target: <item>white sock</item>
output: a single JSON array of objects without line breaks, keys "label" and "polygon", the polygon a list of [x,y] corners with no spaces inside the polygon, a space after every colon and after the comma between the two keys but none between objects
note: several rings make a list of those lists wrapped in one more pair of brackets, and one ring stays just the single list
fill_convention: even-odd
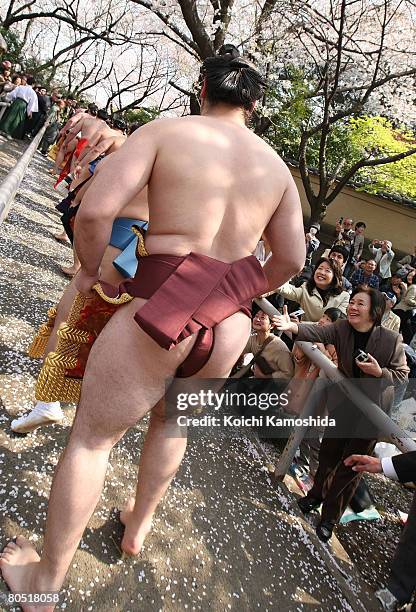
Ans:
[{"label": "white sock", "polygon": [[47,411],[51,410],[54,411],[58,410],[59,411],[61,409],[60,402],[57,401],[53,402],[47,402],[37,401],[34,407],[35,409],[37,408],[43,411]]}]

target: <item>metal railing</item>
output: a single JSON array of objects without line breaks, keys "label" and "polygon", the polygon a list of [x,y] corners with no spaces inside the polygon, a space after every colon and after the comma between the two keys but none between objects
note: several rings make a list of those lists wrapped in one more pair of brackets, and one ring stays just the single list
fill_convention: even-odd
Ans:
[{"label": "metal railing", "polygon": [[[337,367],[311,342],[297,341],[296,343],[313,363],[324,372],[327,379],[337,384],[367,419],[382,433],[385,438],[403,452],[416,451],[416,443],[374,402],[339,371]],[[297,450],[308,428],[306,426],[297,428],[292,433],[276,466],[275,473],[276,478],[282,479],[289,469]],[[254,301],[269,317],[281,313],[265,298],[259,298]],[[301,417],[305,418],[313,414],[318,393],[313,393],[306,401]]]},{"label": "metal railing", "polygon": [[47,127],[49,120],[47,119],[44,125],[26,149],[12,170],[8,173],[3,181],[0,185],[0,225],[8,214],[15,195],[22,181],[26,171],[34,155]]},{"label": "metal railing", "polygon": [[0,101],[0,120],[1,120],[7,109],[10,105],[10,102],[2,101]]}]

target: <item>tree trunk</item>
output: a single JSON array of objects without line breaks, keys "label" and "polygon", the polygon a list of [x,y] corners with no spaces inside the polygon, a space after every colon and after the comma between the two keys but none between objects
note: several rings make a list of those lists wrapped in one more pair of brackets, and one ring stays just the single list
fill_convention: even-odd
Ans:
[{"label": "tree trunk", "polygon": [[189,100],[190,112],[191,115],[200,115],[200,105],[199,101],[197,97],[194,93],[192,93]]},{"label": "tree trunk", "polygon": [[311,212],[310,223],[320,222],[324,219],[326,215],[326,211],[325,198],[323,197],[314,197],[312,201],[309,201]]},{"label": "tree trunk", "polygon": [[271,125],[271,121],[268,117],[256,115],[257,114],[253,113],[252,119],[254,126],[254,131],[259,137],[264,136],[266,132],[267,132]]}]

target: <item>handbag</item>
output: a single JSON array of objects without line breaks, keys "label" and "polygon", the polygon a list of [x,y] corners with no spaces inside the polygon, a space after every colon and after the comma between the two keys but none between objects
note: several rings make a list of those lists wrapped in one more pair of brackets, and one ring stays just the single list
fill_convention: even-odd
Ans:
[{"label": "handbag", "polygon": [[[273,339],[273,335],[270,335],[265,341],[258,352],[256,353],[248,364],[240,369],[234,374],[233,374],[232,378],[242,378],[250,376],[252,366],[261,358],[262,353],[266,347]],[[275,370],[271,370],[271,372],[264,372],[261,366],[260,367],[264,374],[269,374]],[[266,360],[262,358],[265,363],[270,370],[270,367]]]}]

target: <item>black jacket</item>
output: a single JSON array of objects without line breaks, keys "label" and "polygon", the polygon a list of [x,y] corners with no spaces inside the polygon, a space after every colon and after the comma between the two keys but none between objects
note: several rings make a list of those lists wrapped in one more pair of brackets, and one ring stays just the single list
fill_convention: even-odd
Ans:
[{"label": "black jacket", "polygon": [[416,482],[416,451],[412,451],[400,455],[394,456],[392,458],[393,465],[398,477],[400,482]]}]

